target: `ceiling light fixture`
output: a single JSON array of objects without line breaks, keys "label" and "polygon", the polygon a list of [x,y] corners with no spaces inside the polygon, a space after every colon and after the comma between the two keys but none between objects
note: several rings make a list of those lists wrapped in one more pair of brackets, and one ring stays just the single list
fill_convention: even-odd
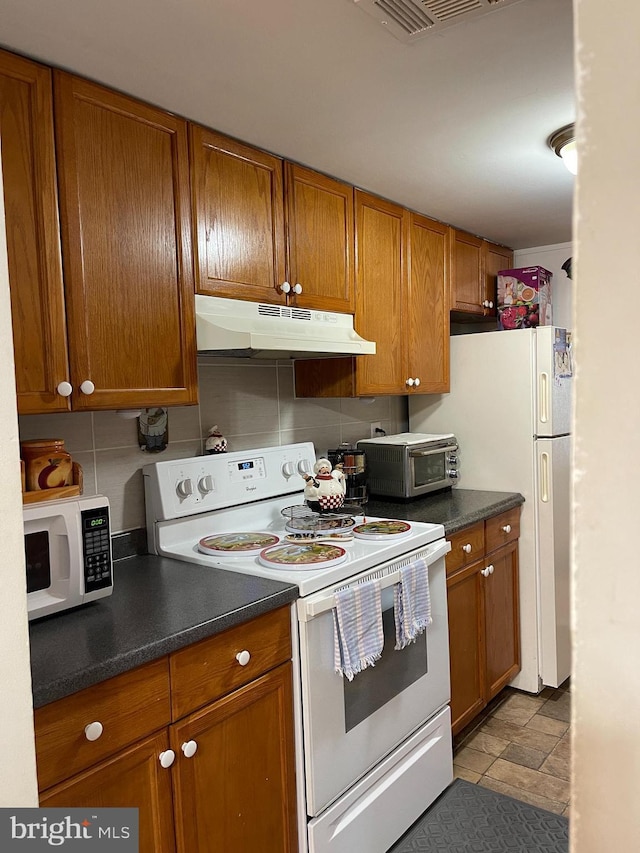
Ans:
[{"label": "ceiling light fixture", "polygon": [[577,175],[578,163],[577,149],[575,137],[575,128],[574,124],[570,124],[554,132],[548,139],[548,144],[557,156],[561,157],[566,167],[571,174]]}]

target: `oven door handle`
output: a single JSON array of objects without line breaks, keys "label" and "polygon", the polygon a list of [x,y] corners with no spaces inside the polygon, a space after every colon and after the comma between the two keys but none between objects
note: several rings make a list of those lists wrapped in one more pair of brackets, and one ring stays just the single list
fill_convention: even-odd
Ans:
[{"label": "oven door handle", "polygon": [[[377,569],[370,570],[354,577],[347,584],[337,586],[340,590],[352,585],[376,579],[380,581],[382,590],[399,582],[401,578],[401,568],[417,559],[423,559],[429,566],[447,554],[451,549],[451,544],[448,540],[440,539],[425,548],[419,550],[402,560],[395,559]],[[307,622],[319,615],[336,607],[334,590],[304,598],[298,599],[297,604],[298,614],[300,621]]]}]

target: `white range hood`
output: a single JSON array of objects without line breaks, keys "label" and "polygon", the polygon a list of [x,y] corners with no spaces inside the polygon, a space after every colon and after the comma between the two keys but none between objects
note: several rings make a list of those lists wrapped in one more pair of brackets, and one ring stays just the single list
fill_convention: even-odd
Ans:
[{"label": "white range hood", "polygon": [[199,354],[206,355],[263,358],[302,358],[335,357],[350,355],[376,354],[376,343],[365,340],[354,331],[352,315],[216,297],[197,294],[195,298],[197,350]]}]

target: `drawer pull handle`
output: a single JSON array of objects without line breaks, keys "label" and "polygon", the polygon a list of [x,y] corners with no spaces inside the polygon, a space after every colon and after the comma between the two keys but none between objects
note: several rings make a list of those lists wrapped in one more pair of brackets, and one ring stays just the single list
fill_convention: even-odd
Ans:
[{"label": "drawer pull handle", "polygon": [[249,662],[251,658],[250,651],[244,650],[236,654],[236,659],[241,666],[246,666]]},{"label": "drawer pull handle", "polygon": [[94,741],[100,738],[103,732],[103,725],[98,721],[94,721],[86,726],[84,730],[86,737],[88,741]]},{"label": "drawer pull handle", "polygon": [[160,753],[159,758],[160,763],[163,768],[169,768],[173,763],[175,759],[175,752],[171,748]]},{"label": "drawer pull handle", "polygon": [[512,529],[510,524],[507,524],[503,526],[502,529],[504,532],[504,533],[508,534],[510,533]]},{"label": "drawer pull handle", "polygon": [[468,543],[464,545],[463,544],[462,549],[463,551],[468,554],[471,553],[472,549],[472,545]]},{"label": "drawer pull handle", "polygon": [[183,743],[181,747],[182,751],[187,758],[191,758],[196,753],[198,746],[195,740],[190,740],[190,741]]}]

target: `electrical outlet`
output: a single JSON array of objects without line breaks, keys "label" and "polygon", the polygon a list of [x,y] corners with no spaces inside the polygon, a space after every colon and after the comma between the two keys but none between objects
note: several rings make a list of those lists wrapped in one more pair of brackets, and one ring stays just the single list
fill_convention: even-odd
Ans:
[{"label": "electrical outlet", "polygon": [[370,437],[377,438],[379,434],[377,431],[378,430],[382,431],[382,422],[370,422]]}]

